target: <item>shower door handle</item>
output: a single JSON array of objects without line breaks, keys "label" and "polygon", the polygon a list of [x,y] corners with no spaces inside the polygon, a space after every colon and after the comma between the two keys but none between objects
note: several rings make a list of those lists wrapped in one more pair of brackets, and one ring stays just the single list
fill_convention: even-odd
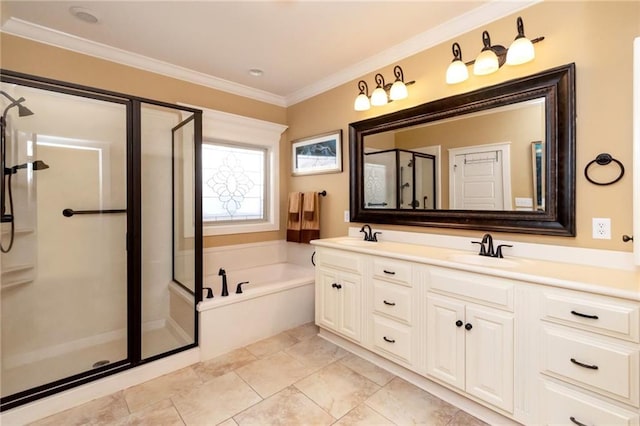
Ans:
[{"label": "shower door handle", "polygon": [[75,215],[84,214],[110,214],[125,213],[128,211],[125,209],[118,209],[96,210],[75,210],[68,208],[62,211],[63,216],[67,217],[71,217]]}]

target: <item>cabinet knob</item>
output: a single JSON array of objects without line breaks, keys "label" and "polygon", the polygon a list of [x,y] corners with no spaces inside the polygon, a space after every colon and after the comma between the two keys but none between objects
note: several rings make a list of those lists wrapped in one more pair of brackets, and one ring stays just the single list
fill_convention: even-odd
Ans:
[{"label": "cabinet knob", "polygon": [[471,330],[473,328],[472,324],[468,323],[465,325],[465,329],[467,330]]},{"label": "cabinet knob", "polygon": [[332,286],[332,288],[340,289],[342,288],[341,284],[333,283]]},{"label": "cabinet knob", "polygon": [[455,324],[457,327],[461,327],[463,325],[463,321],[459,320],[457,320]]}]

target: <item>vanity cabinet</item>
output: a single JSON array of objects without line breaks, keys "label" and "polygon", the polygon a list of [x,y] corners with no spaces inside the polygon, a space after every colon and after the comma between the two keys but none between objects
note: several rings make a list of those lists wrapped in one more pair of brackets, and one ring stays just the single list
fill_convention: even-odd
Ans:
[{"label": "vanity cabinet", "polygon": [[543,410],[543,422],[549,424],[561,422],[579,424],[621,424],[638,425],[640,421],[640,369],[639,304],[604,296],[588,295],[568,290],[546,289],[541,292],[540,328],[542,345],[540,371],[542,380]]},{"label": "vanity cabinet", "polygon": [[[499,280],[496,284],[483,277],[456,271],[437,268],[431,271],[431,286],[426,295],[426,372],[428,376],[464,391],[492,405],[508,412],[513,412],[514,387],[514,314],[507,309],[512,305],[512,284]],[[481,304],[483,300],[488,304],[496,304],[496,300],[502,300],[508,304],[499,309]],[[492,293],[502,294],[507,299],[493,299],[488,296]],[[437,292],[450,293],[446,295]]]},{"label": "vanity cabinet", "polygon": [[362,260],[363,256],[331,250],[318,250],[316,258],[318,263],[316,271],[316,323],[356,342],[360,342],[362,337],[361,299],[362,285]]}]

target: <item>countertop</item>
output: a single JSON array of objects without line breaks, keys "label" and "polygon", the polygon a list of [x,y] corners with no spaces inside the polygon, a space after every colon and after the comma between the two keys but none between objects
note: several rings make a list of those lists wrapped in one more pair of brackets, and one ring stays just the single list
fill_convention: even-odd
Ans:
[{"label": "countertop", "polygon": [[640,301],[640,269],[631,270],[615,269],[533,259],[511,257],[507,259],[501,259],[479,256],[474,252],[422,245],[386,241],[376,242],[368,242],[358,238],[347,237],[312,240],[312,245],[388,257],[431,265],[462,270],[545,285]]}]

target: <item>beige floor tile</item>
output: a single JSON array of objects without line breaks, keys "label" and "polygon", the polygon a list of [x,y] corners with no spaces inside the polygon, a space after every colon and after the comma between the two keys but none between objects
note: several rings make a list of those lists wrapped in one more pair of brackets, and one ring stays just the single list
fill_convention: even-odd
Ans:
[{"label": "beige floor tile", "polygon": [[312,322],[310,323],[304,324],[300,326],[286,331],[287,333],[300,341],[306,340],[317,335],[318,333],[318,327]]},{"label": "beige floor tile", "polygon": [[281,351],[292,346],[298,342],[297,339],[287,333],[283,332],[269,338],[261,340],[245,347],[247,350],[258,358],[264,358],[273,354]]},{"label": "beige floor tile", "polygon": [[231,418],[223,422],[218,424],[218,426],[237,426],[237,423]]},{"label": "beige floor tile", "polygon": [[205,382],[217,377],[221,376],[227,373],[252,362],[257,359],[255,356],[245,349],[241,348],[207,361],[202,362],[192,366],[193,369],[203,382]]},{"label": "beige floor tile", "polygon": [[129,411],[121,391],[116,393],[94,400],[76,407],[45,418],[36,422],[31,425],[44,426],[57,426],[62,425],[69,426],[73,425],[104,424],[112,423],[129,415]]},{"label": "beige floor tile", "polygon": [[397,425],[412,424],[418,424],[434,426],[445,425],[451,420],[459,409],[437,398],[409,383],[399,378],[395,378],[366,401],[367,405]]},{"label": "beige floor tile", "polygon": [[340,363],[333,363],[308,377],[296,383],[295,386],[322,408],[334,417],[339,418],[343,416],[357,406],[363,402],[381,387]]},{"label": "beige floor tile", "polygon": [[350,353],[339,361],[342,364],[381,386],[385,385],[392,380],[396,376],[391,373],[356,355]]},{"label": "beige floor tile", "polygon": [[285,350],[285,352],[292,356],[304,365],[317,369],[321,368],[333,362],[338,360],[347,355],[347,351],[317,336],[303,341]]},{"label": "beige floor tile", "polygon": [[454,416],[452,420],[446,426],[489,426],[488,424],[477,418],[465,412],[466,411],[459,410]]},{"label": "beige floor tile", "polygon": [[166,426],[184,426],[184,423],[170,399],[166,399],[150,405],[145,408],[130,415],[114,423],[113,426],[155,426],[159,425]]},{"label": "beige floor tile", "polygon": [[152,403],[157,402],[170,397],[175,394],[186,389],[190,389],[199,385],[202,383],[192,368],[188,367],[132,387],[124,390],[124,396],[131,412],[137,411]]},{"label": "beige floor tile", "polygon": [[255,392],[233,371],[201,385],[173,396],[172,400],[179,413],[186,425],[214,425],[224,421],[262,400],[259,395]]},{"label": "beige floor tile", "polygon": [[283,390],[234,417],[234,418],[239,425],[330,425],[336,420],[320,408],[294,387],[288,387]]},{"label": "beige floor tile", "polygon": [[258,360],[237,369],[236,373],[243,379],[264,398],[270,396],[312,373],[314,370],[309,367],[304,365],[291,356],[284,352],[279,352],[269,357]]},{"label": "beige floor tile", "polygon": [[382,425],[386,426],[394,424],[387,419],[364,404],[361,404],[340,419],[334,426],[367,426]]}]

